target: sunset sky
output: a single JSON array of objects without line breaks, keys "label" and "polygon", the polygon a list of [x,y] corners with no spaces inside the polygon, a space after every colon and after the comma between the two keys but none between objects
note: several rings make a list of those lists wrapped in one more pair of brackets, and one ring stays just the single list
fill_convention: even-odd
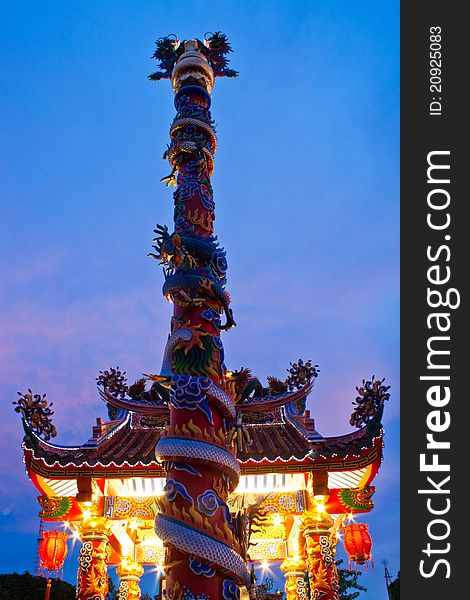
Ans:
[{"label": "sunset sky", "polygon": [[[131,0],[40,3],[20,0],[3,5],[1,25],[0,84],[1,161],[0,282],[0,386],[3,411],[0,423],[0,510],[1,572],[34,570],[39,505],[22,463],[20,419],[11,406],[19,389],[45,393],[54,404],[58,443],[70,445],[87,441],[96,418],[107,414],[95,388],[98,371],[118,364],[132,379],[159,369],[172,309],[161,295],[162,274],[148,257],[155,223],[172,224],[172,195],[159,180],[171,170],[162,159],[174,110],[169,82],[151,83],[145,78],[156,68],[151,59],[155,38],[175,32],[180,39],[204,36],[204,32],[222,30],[232,43],[231,66],[241,72],[237,79],[216,81],[212,107],[219,140],[213,180],[217,216],[215,228],[229,260],[228,286],[238,327],[223,335],[227,368],[249,367],[260,380],[271,374],[284,378],[290,361],[311,358],[322,370],[307,404],[322,435],[347,434],[356,385],[375,373],[393,387],[384,414],[385,438],[384,462],[376,480],[375,510],[361,520],[370,524],[376,569],[360,578],[369,591],[360,598],[386,599],[382,561],[386,559],[394,576],[399,568],[399,65],[399,3],[395,1],[212,1],[207,2]],[[68,557],[64,577],[74,583],[77,562]],[[142,589],[152,592],[150,575]]]}]

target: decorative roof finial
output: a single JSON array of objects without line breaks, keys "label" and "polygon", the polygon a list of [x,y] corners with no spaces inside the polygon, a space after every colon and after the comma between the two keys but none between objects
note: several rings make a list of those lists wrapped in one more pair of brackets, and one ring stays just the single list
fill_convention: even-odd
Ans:
[{"label": "decorative roof finial", "polygon": [[238,72],[228,68],[229,61],[225,56],[232,51],[226,35],[220,32],[213,33],[205,33],[203,41],[196,39],[180,41],[174,34],[159,39],[155,42],[157,47],[152,57],[158,61],[158,70],[150,75],[149,79],[155,81],[162,79],[171,79],[175,93],[185,85],[198,85],[204,88],[207,92],[211,93],[215,77],[236,77]]},{"label": "decorative roof finial", "polygon": [[174,92],[177,93],[184,85],[200,85],[210,94],[212,90],[214,82],[214,72],[207,58],[199,49],[200,42],[194,38],[193,40],[186,40],[183,42],[184,52],[178,59],[171,73],[171,81]]}]

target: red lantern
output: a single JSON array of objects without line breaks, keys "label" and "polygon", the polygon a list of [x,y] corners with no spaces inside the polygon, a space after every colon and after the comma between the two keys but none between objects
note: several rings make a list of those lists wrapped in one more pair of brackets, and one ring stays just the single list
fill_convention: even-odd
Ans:
[{"label": "red lantern", "polygon": [[42,533],[42,539],[39,545],[39,550],[41,567],[50,571],[57,571],[62,568],[67,552],[67,541],[69,536],[66,532],[56,531],[47,531]]},{"label": "red lantern", "polygon": [[368,531],[368,525],[361,523],[353,523],[343,526],[344,538],[344,545],[350,562],[354,562],[359,565],[364,565],[372,558],[371,551],[372,541]]}]

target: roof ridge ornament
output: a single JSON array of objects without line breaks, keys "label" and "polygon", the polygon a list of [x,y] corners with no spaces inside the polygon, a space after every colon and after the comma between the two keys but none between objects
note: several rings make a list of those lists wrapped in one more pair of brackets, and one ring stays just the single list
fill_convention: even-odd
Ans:
[{"label": "roof ridge ornament", "polygon": [[157,60],[158,70],[148,76],[150,80],[155,81],[162,79],[171,79],[173,88],[176,94],[184,85],[198,85],[211,94],[215,77],[237,77],[239,72],[228,68],[229,60],[226,55],[232,51],[226,35],[219,31],[214,33],[206,33],[202,41],[198,39],[184,40],[180,41],[174,34],[164,37],[158,38],[155,43],[157,47],[152,57]]},{"label": "roof ridge ornament", "polygon": [[362,379],[362,387],[356,386],[358,394],[353,402],[354,410],[350,418],[350,424],[359,428],[365,425],[369,433],[373,433],[380,430],[385,401],[391,397],[388,391],[391,386],[383,385],[385,378],[376,378],[373,374],[370,380]]},{"label": "roof ridge ornament", "polygon": [[46,441],[57,436],[57,430],[52,420],[53,410],[52,411],[53,402],[49,403],[46,398],[46,394],[34,394],[29,387],[26,393],[18,392],[19,400],[12,403],[16,405],[15,412],[21,413],[24,428],[27,434],[31,432],[39,436],[43,436]]}]

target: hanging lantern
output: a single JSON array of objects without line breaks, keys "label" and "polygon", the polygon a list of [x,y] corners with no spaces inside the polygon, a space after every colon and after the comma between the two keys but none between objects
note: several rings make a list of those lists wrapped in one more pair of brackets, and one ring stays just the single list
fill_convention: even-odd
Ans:
[{"label": "hanging lantern", "polygon": [[66,532],[56,531],[47,531],[42,533],[42,539],[39,545],[40,564],[42,568],[51,571],[57,571],[62,568],[67,552],[67,541],[69,536]]},{"label": "hanging lantern", "polygon": [[372,541],[368,531],[368,525],[361,523],[352,523],[343,526],[344,540],[344,546],[349,558],[350,563],[354,562],[358,565],[364,565],[372,558],[371,551]]}]

